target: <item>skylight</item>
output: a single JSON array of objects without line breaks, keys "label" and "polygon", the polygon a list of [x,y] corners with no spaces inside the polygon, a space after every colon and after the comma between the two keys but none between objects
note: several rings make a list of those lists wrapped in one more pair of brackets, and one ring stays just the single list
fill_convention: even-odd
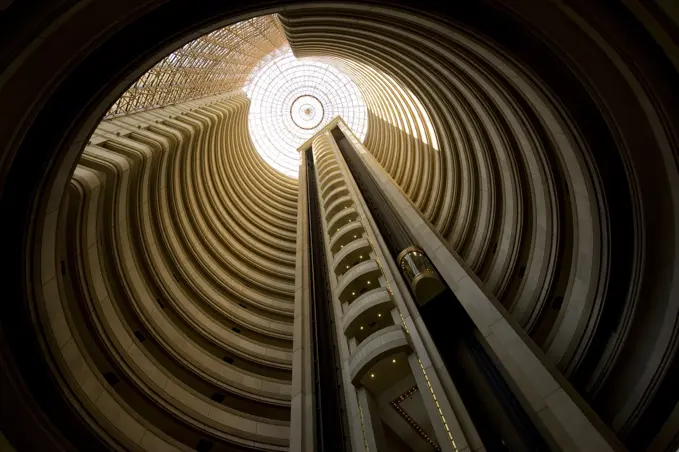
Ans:
[{"label": "skylight", "polygon": [[251,100],[248,121],[250,135],[257,151],[266,162],[280,172],[292,177],[298,177],[298,157],[297,148],[310,138],[333,118],[340,115],[360,140],[364,140],[367,132],[367,110],[363,98],[354,82],[342,72],[330,65],[308,59],[297,59],[287,45],[266,56],[254,71],[244,90]]}]

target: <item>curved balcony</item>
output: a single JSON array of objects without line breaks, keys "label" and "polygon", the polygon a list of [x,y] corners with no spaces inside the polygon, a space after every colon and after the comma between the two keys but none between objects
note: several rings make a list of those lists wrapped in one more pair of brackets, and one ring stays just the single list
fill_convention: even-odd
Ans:
[{"label": "curved balcony", "polygon": [[328,222],[328,232],[331,237],[335,235],[344,225],[357,220],[358,219],[358,215],[355,208],[351,207],[353,208],[344,209],[339,212],[332,218]]},{"label": "curved balcony", "polygon": [[375,332],[359,345],[349,360],[349,369],[351,381],[354,385],[358,385],[362,379],[375,364],[388,357],[402,352],[409,353],[411,348],[404,331],[400,325],[393,325]]},{"label": "curved balcony", "polygon": [[353,203],[352,199],[347,195],[338,198],[325,209],[326,213],[326,219],[331,218],[335,214],[341,210],[345,208],[351,207]]},{"label": "curved balcony", "polygon": [[340,251],[336,254],[333,263],[333,268],[336,275],[344,274],[352,267],[361,262],[369,258],[369,255],[372,249],[367,238],[359,238],[340,248]]},{"label": "curved balcony", "polygon": [[319,181],[321,185],[321,186],[325,186],[327,183],[336,178],[341,178],[342,175],[340,171],[339,167],[335,168],[330,168],[327,172],[322,175],[319,174]]},{"label": "curved balcony", "polygon": [[323,166],[327,164],[328,162],[333,161],[333,155],[331,151],[326,147],[320,146],[316,146],[314,149],[315,158],[317,166],[319,169]]},{"label": "curved balcony", "polygon": [[328,182],[324,187],[322,183],[321,193],[321,197],[326,200],[326,195],[336,188],[342,186],[346,186],[346,185],[343,178],[339,176],[339,178],[328,181]]},{"label": "curved balcony", "polygon": [[319,177],[323,177],[333,166],[337,166],[337,162],[329,156],[324,155],[322,159],[319,159],[318,165],[316,166]]},{"label": "curved balcony", "polygon": [[382,286],[365,293],[352,302],[349,308],[344,314],[342,321],[342,328],[346,337],[348,338],[357,336],[361,331],[360,327],[363,325],[368,325],[372,322],[378,321],[389,314],[388,313],[393,306],[393,302],[387,289]]},{"label": "curved balcony", "polygon": [[340,171],[339,167],[335,167],[337,168],[330,168],[325,174],[324,172],[322,176],[319,174],[318,178],[322,186],[325,185],[332,180],[336,178],[342,178],[342,174]]},{"label": "curved balcony", "polygon": [[380,285],[378,279],[382,273],[376,261],[372,259],[361,263],[352,268],[339,279],[337,289],[338,297],[340,301],[350,303],[362,294]]},{"label": "curved balcony", "polygon": [[359,221],[355,221],[347,224],[340,228],[332,237],[330,243],[331,251],[334,255],[341,249],[348,244],[362,236],[364,232],[363,224]]},{"label": "curved balcony", "polygon": [[348,195],[348,189],[346,185],[344,185],[336,188],[330,192],[328,194],[323,200],[324,208],[328,208],[335,200],[345,195]]}]

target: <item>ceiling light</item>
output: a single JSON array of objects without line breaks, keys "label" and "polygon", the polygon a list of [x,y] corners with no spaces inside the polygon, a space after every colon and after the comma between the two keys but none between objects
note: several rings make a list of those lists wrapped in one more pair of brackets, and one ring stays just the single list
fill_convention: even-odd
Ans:
[{"label": "ceiling light", "polygon": [[373,374],[371,374],[371,378],[374,378],[376,376]]},{"label": "ceiling light", "polygon": [[392,363],[396,363],[396,359],[394,359],[393,358]]},{"label": "ceiling light", "polygon": [[372,283],[369,281],[367,281],[367,284],[369,285]]},{"label": "ceiling light", "polygon": [[378,317],[381,317],[383,315],[380,313],[378,313]]},{"label": "ceiling light", "polygon": [[352,296],[355,296],[355,292],[352,292]]},{"label": "ceiling light", "polygon": [[362,326],[360,326],[360,330],[363,330],[365,328]]}]

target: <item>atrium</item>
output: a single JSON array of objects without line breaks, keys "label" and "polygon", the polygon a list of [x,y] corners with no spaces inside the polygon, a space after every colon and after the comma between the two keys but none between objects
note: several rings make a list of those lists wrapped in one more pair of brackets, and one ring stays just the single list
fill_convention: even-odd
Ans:
[{"label": "atrium", "polygon": [[564,2],[493,0],[478,2],[226,2],[179,0],[9,2],[0,2],[0,208],[4,291],[0,309],[0,451],[70,450],[199,451],[624,451],[674,452],[679,448],[679,30],[679,12],[672,1]]}]

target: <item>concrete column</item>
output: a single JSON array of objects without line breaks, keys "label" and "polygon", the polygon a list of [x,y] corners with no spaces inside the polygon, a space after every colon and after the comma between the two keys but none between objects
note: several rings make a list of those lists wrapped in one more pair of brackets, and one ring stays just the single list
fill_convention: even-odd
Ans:
[{"label": "concrete column", "polygon": [[[426,372],[417,355],[413,353],[408,356],[408,361],[414,376],[428,416],[434,429],[437,441],[442,451],[449,452],[466,452],[470,450],[469,446],[466,442],[464,437],[460,438],[456,441],[450,425],[448,425],[448,420],[455,421],[451,408],[442,404],[444,402],[434,398],[436,393],[441,394],[445,393],[435,372],[427,372],[426,377],[424,372]],[[448,418],[443,414],[447,407]]]},{"label": "concrete column", "polygon": [[372,395],[362,386],[357,389],[358,402],[362,415],[363,426],[365,430],[366,446],[366,450],[371,452],[386,451],[388,450],[385,436],[378,410],[377,404]]},{"label": "concrete column", "polygon": [[[365,214],[365,222],[371,226],[366,235],[375,245],[375,253],[382,264],[382,269],[387,285],[391,289],[396,308],[390,312],[396,324],[403,324],[419,360],[417,369],[413,369],[413,375],[422,375],[423,371],[427,373],[447,425],[452,434],[454,445],[452,449],[478,451],[485,450],[478,433],[426,328],[419,316],[419,312],[397,267],[395,262],[391,257],[377,225],[369,214]],[[353,135],[350,129],[340,121],[338,126],[357,149],[363,149],[362,145]],[[360,191],[355,184],[351,184],[363,211],[368,213],[368,208],[360,195]],[[443,426],[439,415],[436,422]],[[451,444],[450,438],[446,437],[446,441]],[[428,389],[425,394],[431,394]]]},{"label": "concrete column", "polygon": [[[571,451],[577,450],[599,452],[624,449],[615,436],[558,371],[545,360],[542,352],[522,330],[497,300],[486,291],[476,276],[430,225],[374,157],[356,140],[351,140],[359,154],[380,185],[389,200],[402,215],[406,225],[419,246],[425,251],[439,272],[458,298],[506,372],[507,381],[522,402],[524,408],[553,447]],[[413,311],[413,321],[422,323],[418,315]]]},{"label": "concrete column", "polygon": [[297,452],[313,452],[315,443],[314,436],[315,409],[313,390],[311,328],[310,310],[308,228],[307,189],[307,179],[304,153],[300,153],[300,162],[298,179],[299,185],[298,197],[299,207],[298,211],[294,310],[293,337],[293,349],[291,403],[290,436],[290,451]]}]

